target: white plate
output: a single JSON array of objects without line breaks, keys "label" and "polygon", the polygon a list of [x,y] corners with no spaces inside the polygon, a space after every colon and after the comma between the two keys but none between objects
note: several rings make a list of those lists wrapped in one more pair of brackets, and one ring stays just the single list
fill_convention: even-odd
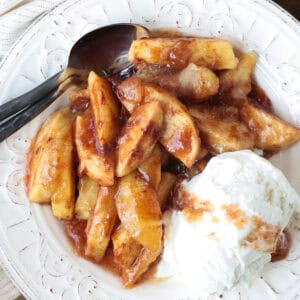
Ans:
[{"label": "white plate", "polygon": [[[285,119],[300,126],[300,31],[298,22],[270,1],[246,0],[227,1],[223,0],[113,0],[68,0],[37,21],[18,41],[0,67],[0,103],[12,98],[30,89],[57,71],[65,65],[68,51],[74,42],[83,34],[97,27],[111,23],[132,22],[143,24],[150,28],[177,27],[190,35],[223,37],[232,40],[236,46],[255,51],[260,55],[255,73],[257,80],[271,98],[278,114]],[[146,283],[130,290],[123,289],[117,278],[89,262],[73,255],[62,229],[61,224],[52,217],[49,207],[29,204],[24,191],[22,180],[24,173],[25,154],[31,139],[39,127],[51,112],[60,107],[62,103],[55,103],[28,125],[0,145],[0,260],[22,293],[27,297],[34,299],[188,299],[188,293],[181,285],[173,280],[160,283]],[[268,265],[262,277],[257,279],[251,288],[242,287],[224,294],[222,299],[299,299],[300,289],[300,243],[299,228],[294,228],[293,233],[293,245],[288,258],[284,261]],[[300,192],[299,157],[299,143],[288,150],[281,153],[273,159],[274,164],[282,169],[294,187]]]}]

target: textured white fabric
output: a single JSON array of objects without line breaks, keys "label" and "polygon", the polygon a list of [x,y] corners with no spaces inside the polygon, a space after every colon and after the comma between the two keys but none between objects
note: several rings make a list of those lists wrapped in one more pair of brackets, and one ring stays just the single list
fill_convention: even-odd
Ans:
[{"label": "textured white fabric", "polygon": [[1,269],[0,270],[0,299],[7,300],[12,300],[16,298],[20,295],[19,291],[17,290],[13,284]]},{"label": "textured white fabric", "polygon": [[[5,56],[10,48],[17,39],[30,25],[35,19],[63,1],[64,0],[0,0],[0,62],[2,56]],[[0,267],[0,300],[11,300],[17,298],[20,294],[18,290],[8,278]]]},{"label": "textured white fabric", "polygon": [[12,45],[16,40],[30,25],[36,18],[56,5],[64,1],[62,0],[35,0],[31,1],[25,0],[0,0],[0,56],[4,56]]}]

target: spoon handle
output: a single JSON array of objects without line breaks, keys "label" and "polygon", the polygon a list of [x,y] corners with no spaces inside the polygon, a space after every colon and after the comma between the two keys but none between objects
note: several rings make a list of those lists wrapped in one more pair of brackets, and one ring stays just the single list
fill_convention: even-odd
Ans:
[{"label": "spoon handle", "polygon": [[0,106],[0,123],[6,119],[14,114],[16,114],[28,107],[40,101],[44,97],[50,93],[51,91],[56,90],[59,84],[59,78],[62,73],[62,70],[38,86],[32,90],[14,99],[7,102]]},{"label": "spoon handle", "polygon": [[23,110],[19,112],[10,118],[3,122],[0,122],[0,143],[19,129],[34,118],[45,109],[53,102],[57,99],[57,95],[55,95],[56,90],[54,89],[37,102]]}]

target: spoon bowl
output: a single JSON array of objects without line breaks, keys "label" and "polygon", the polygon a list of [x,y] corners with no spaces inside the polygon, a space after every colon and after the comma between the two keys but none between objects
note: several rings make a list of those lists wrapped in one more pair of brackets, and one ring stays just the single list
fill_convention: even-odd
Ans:
[{"label": "spoon bowl", "polygon": [[68,80],[69,83],[86,77],[85,75],[92,70],[99,74],[100,76],[105,77],[112,75],[123,77],[127,77],[133,69],[133,64],[129,63],[127,59],[127,54],[133,40],[140,38],[149,36],[149,31],[145,27],[135,24],[124,23],[120,24],[115,24],[99,28],[83,36],[75,43],[70,52],[67,67],[64,71],[59,72],[32,90],[0,106],[0,143],[34,118],[53,102],[60,94],[60,87]]},{"label": "spoon bowl", "polygon": [[105,76],[113,75],[129,68],[132,64],[128,62],[127,55],[132,41],[138,38],[144,37],[149,35],[149,32],[146,28],[139,25],[131,24],[118,24],[116,25],[110,25],[93,31],[85,35],[75,43],[70,52],[68,66],[73,69],[81,70],[94,71],[100,75]]}]

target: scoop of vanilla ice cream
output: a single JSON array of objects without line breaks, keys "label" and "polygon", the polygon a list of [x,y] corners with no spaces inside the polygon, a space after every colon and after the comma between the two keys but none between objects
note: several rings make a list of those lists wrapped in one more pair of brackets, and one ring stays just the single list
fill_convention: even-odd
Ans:
[{"label": "scoop of vanilla ice cream", "polygon": [[[183,200],[183,211],[167,211],[164,216],[165,229],[163,257],[157,272],[158,278],[172,275],[181,277],[190,291],[192,295],[198,296],[221,292],[232,287],[241,281],[249,282],[261,272],[265,264],[271,261],[271,252],[275,249],[278,236],[287,225],[296,207],[300,202],[298,195],[281,172],[265,159],[248,150],[220,154],[209,161],[203,173],[194,177],[189,181],[183,181],[179,190],[178,197],[185,197],[188,201]],[[195,209],[196,217],[190,218]]]}]

